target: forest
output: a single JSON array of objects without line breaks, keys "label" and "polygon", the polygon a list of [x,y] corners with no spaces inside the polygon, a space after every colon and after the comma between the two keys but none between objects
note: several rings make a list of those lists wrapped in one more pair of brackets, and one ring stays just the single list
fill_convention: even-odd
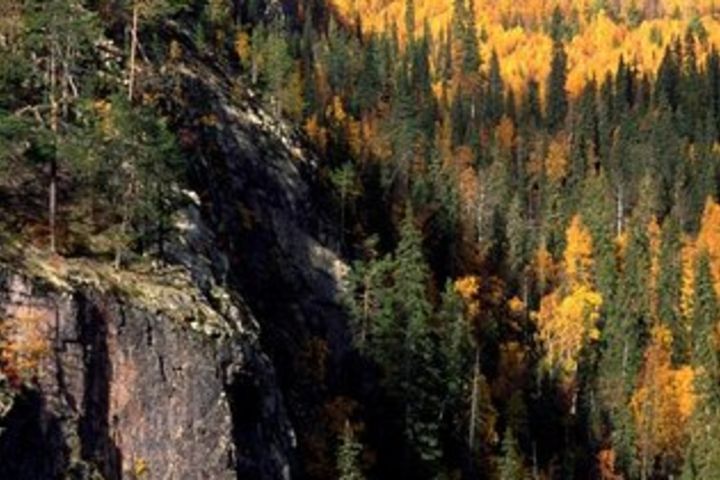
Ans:
[{"label": "forest", "polygon": [[[712,1],[364,0],[275,2],[260,0],[1,0],[0,9],[0,241],[23,241],[56,257],[100,258],[122,271],[165,260],[165,246],[176,228],[176,215],[188,203],[200,133],[214,130],[219,120],[185,97],[175,82],[184,63],[207,58],[233,73],[233,99],[258,102],[293,125],[320,159],[318,179],[338,250],[349,264],[341,300],[347,313],[350,347],[341,368],[325,368],[332,345],[327,338],[315,337],[297,363],[303,387],[320,397],[314,425],[299,436],[300,478],[354,480],[380,478],[457,479],[720,479],[720,15]],[[0,331],[0,364],[6,389],[32,384],[37,352],[32,345],[12,344]]]}]

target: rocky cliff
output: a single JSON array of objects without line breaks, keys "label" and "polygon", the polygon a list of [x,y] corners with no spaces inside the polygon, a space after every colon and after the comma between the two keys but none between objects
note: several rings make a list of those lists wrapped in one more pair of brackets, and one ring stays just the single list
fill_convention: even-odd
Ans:
[{"label": "rocky cliff", "polygon": [[223,479],[296,479],[301,469],[297,465],[298,435],[310,427],[323,395],[304,383],[297,360],[312,339],[323,339],[333,355],[345,345],[344,315],[336,298],[345,266],[334,252],[332,235],[323,213],[323,195],[316,181],[317,161],[293,130],[258,107],[250,92],[238,90],[223,69],[204,60],[181,33],[173,32],[188,54],[167,72],[168,85],[147,85],[148,89],[181,91],[184,101],[168,104],[191,166],[192,203],[178,220],[179,235],[169,248],[170,266],[148,265],[118,272],[101,260],[51,258],[21,244],[4,244],[0,280],[0,317],[8,338],[17,345],[38,343],[37,374],[31,385],[3,400],[6,413],[0,422],[0,478],[19,479],[82,478]]}]

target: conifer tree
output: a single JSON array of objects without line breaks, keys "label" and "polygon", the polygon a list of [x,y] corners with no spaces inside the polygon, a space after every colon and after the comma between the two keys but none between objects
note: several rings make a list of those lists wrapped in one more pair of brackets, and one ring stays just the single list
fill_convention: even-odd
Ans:
[{"label": "conifer tree", "polygon": [[362,480],[365,478],[360,465],[360,456],[362,453],[362,445],[356,440],[354,431],[349,422],[346,422],[338,450],[337,457],[337,467],[339,474],[338,480]]},{"label": "conifer tree", "polygon": [[496,125],[500,120],[503,114],[504,103],[505,95],[503,82],[500,71],[500,62],[496,51],[493,50],[490,60],[488,79],[487,92],[485,96],[486,116],[491,125]]},{"label": "conifer tree", "polygon": [[714,340],[718,318],[720,312],[711,271],[710,261],[706,252],[702,252],[698,261],[695,274],[692,322],[692,364],[695,370],[695,392],[699,397],[690,426],[691,432],[682,476],[682,480],[697,480],[716,477],[720,472],[720,464],[718,460],[720,453],[720,391],[718,384],[718,369],[719,365],[717,350]]},{"label": "conifer tree", "polygon": [[405,424],[406,434],[423,461],[433,465],[441,455],[438,418],[441,400],[439,393],[440,380],[436,354],[437,350],[435,337],[430,327],[431,315],[431,306],[427,298],[427,289],[429,274],[422,252],[422,237],[414,224],[415,219],[409,206],[401,226],[401,237],[395,254],[394,289],[396,316],[403,326],[401,359],[399,365],[401,371],[398,385],[402,388],[405,405]]},{"label": "conifer tree", "polygon": [[504,435],[502,443],[502,455],[499,467],[499,480],[522,480],[526,479],[523,464],[522,457],[519,451],[517,443],[511,428],[507,428]]},{"label": "conifer tree", "polygon": [[547,81],[546,106],[546,118],[549,131],[555,132],[564,124],[568,109],[568,102],[566,86],[567,78],[567,56],[565,52],[564,45],[560,42],[555,42],[553,49],[553,53],[551,65],[551,70]]},{"label": "conifer tree", "polygon": [[668,327],[672,335],[672,359],[674,366],[686,363],[688,359],[689,347],[688,331],[685,327],[684,320],[679,310],[680,302],[680,288],[682,284],[682,267],[680,253],[680,235],[679,228],[674,216],[670,216],[665,222],[662,228],[661,247],[659,257],[659,272],[657,290],[657,297],[658,301],[657,310],[660,322]]}]

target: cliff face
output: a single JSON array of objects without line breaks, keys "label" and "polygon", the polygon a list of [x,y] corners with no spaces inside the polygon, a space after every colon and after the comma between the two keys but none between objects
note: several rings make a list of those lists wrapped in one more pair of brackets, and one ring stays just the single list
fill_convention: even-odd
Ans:
[{"label": "cliff face", "polygon": [[0,318],[11,339],[19,345],[34,340],[43,344],[34,385],[14,394],[0,423],[0,478],[25,479],[77,478],[228,479],[282,479],[298,477],[296,432],[306,430],[324,395],[304,386],[296,361],[310,339],[321,338],[335,349],[345,344],[343,313],[336,299],[345,266],[332,249],[332,240],[315,180],[317,162],[290,128],[258,108],[248,92],[239,99],[232,96],[233,86],[221,69],[199,60],[197,52],[173,67],[172,77],[189,102],[170,106],[184,122],[176,125],[191,163],[194,204],[178,219],[179,235],[168,249],[172,266],[117,272],[99,260],[50,258],[18,244],[0,258]]},{"label": "cliff face", "polygon": [[[288,456],[293,446],[293,431],[288,424],[272,364],[258,347],[254,319],[229,298],[209,299],[178,271],[161,274],[111,274],[98,265],[69,263],[63,277],[25,278],[17,274],[4,275],[2,307],[5,326],[14,325],[10,338],[18,343],[42,340],[44,344],[35,387],[18,395],[2,423],[4,431],[0,439],[0,478],[62,478],[69,472],[81,479],[100,473],[104,479],[135,478],[289,478]],[[133,288],[143,289],[143,296],[132,295]]]}]

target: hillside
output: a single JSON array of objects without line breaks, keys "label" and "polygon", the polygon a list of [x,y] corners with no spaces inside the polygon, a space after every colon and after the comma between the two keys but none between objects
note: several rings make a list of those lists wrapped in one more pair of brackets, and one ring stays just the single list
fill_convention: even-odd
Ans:
[{"label": "hillside", "polygon": [[76,479],[427,480],[704,480],[720,478],[720,32],[713,2],[496,2],[476,0],[329,3],[323,0],[5,0],[0,3],[0,478],[16,480]]},{"label": "hillside", "polygon": [[[482,40],[481,53],[486,69],[493,50],[501,59],[503,79],[517,92],[521,92],[530,77],[544,83],[549,73],[552,45],[549,28],[555,7],[559,6],[568,22],[568,89],[574,95],[578,95],[587,80],[593,77],[601,81],[608,72],[615,72],[621,56],[644,73],[655,73],[661,61],[664,49],[676,38],[682,38],[689,25],[701,25],[706,33],[705,41],[698,54],[704,58],[710,45],[720,42],[720,18],[714,1],[673,0],[641,1],[554,1],[526,0],[510,1],[475,0],[475,15]],[[404,1],[365,0],[332,0],[345,19],[352,21],[359,15],[364,32],[382,31],[395,22],[401,37],[405,32]],[[442,30],[447,31],[452,23],[453,0],[416,0],[416,29],[421,32],[426,19],[436,37]]]}]

